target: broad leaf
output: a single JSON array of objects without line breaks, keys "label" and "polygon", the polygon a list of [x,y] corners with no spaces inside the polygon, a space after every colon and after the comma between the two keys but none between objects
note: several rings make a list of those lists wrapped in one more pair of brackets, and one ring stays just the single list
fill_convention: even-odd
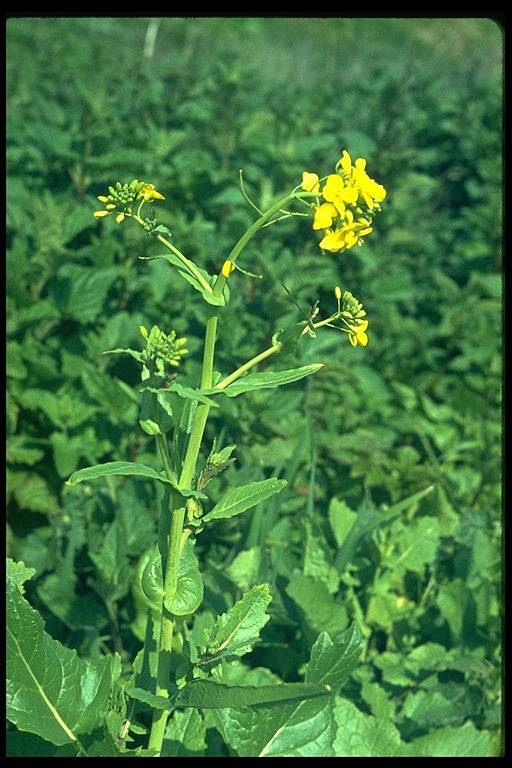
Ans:
[{"label": "broad leaf", "polygon": [[175,711],[167,724],[161,756],[165,757],[170,756],[176,757],[180,756],[195,757],[203,756],[206,749],[206,743],[205,739],[206,731],[206,723],[198,709],[189,708],[184,711]]},{"label": "broad leaf", "polygon": [[8,583],[8,615],[7,638],[8,670],[7,705],[8,718],[22,731],[29,731],[57,745],[76,741],[80,734],[88,733],[102,723],[107,711],[112,688],[121,671],[120,659],[117,655],[104,658],[98,662],[91,662],[79,658],[75,650],[68,649],[45,633],[43,619],[24,599],[15,583],[11,579]]},{"label": "broad leaf", "polygon": [[268,583],[254,587],[248,592],[231,608],[225,613],[218,617],[208,636],[206,653],[204,661],[215,659],[221,656],[232,655],[241,656],[251,650],[254,643],[258,640],[261,630],[270,618],[266,611],[271,599]]},{"label": "broad leaf", "polygon": [[223,391],[228,397],[234,397],[251,390],[275,388],[301,379],[316,372],[323,367],[323,364],[312,364],[303,367],[282,371],[268,371],[257,373],[249,374],[227,386]]},{"label": "broad leaf", "polygon": [[6,558],[7,569],[7,578],[13,582],[22,594],[24,593],[24,583],[32,578],[36,571],[34,568],[29,568],[21,561],[16,562],[9,557]]},{"label": "broad leaf", "polygon": [[157,480],[164,483],[170,482],[162,474],[150,467],[145,465],[131,462],[116,461],[97,465],[79,470],[73,473],[67,482],[68,485],[75,485],[81,482],[88,481],[107,476],[130,476],[147,478]]},{"label": "broad leaf", "polygon": [[203,580],[200,572],[196,555],[194,551],[194,542],[188,538],[181,556],[176,589],[173,599],[164,597],[164,606],[172,613],[179,616],[191,614],[198,608],[203,599]]},{"label": "broad leaf", "polygon": [[334,734],[333,707],[332,696],[321,696],[300,702],[295,701],[283,702],[251,708],[213,710],[214,719],[226,743],[240,756],[287,756],[331,756],[335,754],[332,745]]},{"label": "broad leaf", "polygon": [[221,500],[217,503],[213,509],[202,518],[204,524],[210,520],[230,518],[243,512],[281,491],[287,485],[286,481],[275,478],[254,482],[228,491]]},{"label": "broad leaf", "polygon": [[[336,754],[333,745],[336,729],[333,707],[334,694],[302,701],[282,701],[277,704],[260,705],[252,709],[234,708],[214,710],[215,720],[226,742],[241,756],[332,756]],[[357,630],[353,629],[340,643],[333,643],[328,636],[320,636],[312,652],[310,661],[307,666],[306,685],[336,687],[352,667],[357,638]]]},{"label": "broad leaf", "polygon": [[291,578],[286,588],[287,593],[297,605],[307,625],[315,634],[324,631],[334,635],[345,630],[348,624],[348,615],[345,605],[330,594],[326,585],[322,580],[301,574],[297,574]]},{"label": "broad leaf", "polygon": [[196,679],[187,684],[184,688],[180,690],[173,701],[175,707],[190,707],[206,709],[238,708],[297,700],[304,700],[321,696],[328,696],[330,692],[326,685],[321,685],[297,683],[285,683],[273,685],[256,686],[248,685],[228,685],[210,680]]},{"label": "broad leaf", "polygon": [[397,754],[401,744],[400,734],[396,727],[388,720],[363,713],[351,702],[341,698],[337,698],[334,710],[337,727],[336,736],[334,742],[334,751],[337,756],[344,757],[377,757],[392,756]]},{"label": "broad leaf", "polygon": [[329,685],[334,691],[341,686],[356,667],[362,651],[362,633],[355,623],[334,643],[326,632],[321,633],[311,650],[310,660],[306,666],[305,677],[306,683],[314,682]]},{"label": "broad leaf", "polygon": [[397,754],[401,756],[428,757],[460,757],[499,756],[499,745],[488,730],[478,731],[470,721],[460,727],[446,727],[415,739],[407,744],[403,744]]}]

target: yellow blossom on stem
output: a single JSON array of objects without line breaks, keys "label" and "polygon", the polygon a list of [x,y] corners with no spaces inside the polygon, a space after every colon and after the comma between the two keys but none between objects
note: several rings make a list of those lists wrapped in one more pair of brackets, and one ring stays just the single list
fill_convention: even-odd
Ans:
[{"label": "yellow blossom on stem", "polygon": [[366,346],[368,343],[368,337],[366,333],[366,330],[368,326],[368,320],[363,320],[365,321],[360,321],[358,325],[349,325],[349,339],[353,347],[359,344],[362,346]]},{"label": "yellow blossom on stem", "polygon": [[153,199],[158,200],[163,200],[166,198],[155,189],[155,185],[147,183],[144,183],[140,191],[139,195],[146,201]]},{"label": "yellow blossom on stem", "polygon": [[337,211],[335,207],[332,203],[324,203],[316,208],[313,225],[313,229],[317,230],[327,228],[331,226],[334,218],[337,216]]},{"label": "yellow blossom on stem", "polygon": [[309,192],[319,192],[320,187],[319,182],[319,178],[317,174],[308,172],[303,172],[301,186],[304,191]]},{"label": "yellow blossom on stem", "polygon": [[354,187],[345,185],[341,177],[336,174],[329,175],[322,191],[322,195],[326,201],[331,202],[342,216],[344,216],[346,204],[353,204],[356,202],[358,193]]},{"label": "yellow blossom on stem", "polygon": [[337,252],[345,248],[344,242],[344,238],[343,234],[341,230],[334,231],[328,230],[319,244],[320,248],[327,251],[333,252]]}]

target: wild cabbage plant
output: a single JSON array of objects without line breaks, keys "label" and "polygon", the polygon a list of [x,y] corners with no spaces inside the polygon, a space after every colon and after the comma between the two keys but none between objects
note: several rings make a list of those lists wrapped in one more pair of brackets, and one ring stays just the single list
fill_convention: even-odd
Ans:
[{"label": "wild cabbage plant", "polygon": [[[236,446],[214,444],[201,460],[205,427],[212,408],[222,410],[223,401],[255,390],[276,388],[312,375],[322,367],[322,362],[284,370],[268,360],[293,351],[299,343],[313,343],[319,331],[340,331],[353,346],[368,344],[368,322],[362,302],[343,286],[333,286],[332,306],[324,310],[317,301],[305,318],[290,327],[276,329],[267,347],[224,375],[214,369],[219,319],[240,274],[258,278],[241,265],[245,247],[262,229],[293,217],[311,219],[313,231],[321,233],[318,258],[351,250],[369,236],[387,191],[367,174],[366,161],[343,152],[334,172],[321,178],[315,173],[303,172],[302,181],[264,212],[249,198],[240,173],[241,191],[258,216],[227,255],[219,257],[218,274],[212,275],[178,249],[167,226],[159,222],[151,204],[166,200],[153,184],[136,180],[115,183],[98,199],[104,207],[93,214],[98,219],[115,218],[117,225],[137,225],[166,249],[162,254],[141,258],[164,259],[208,306],[201,376],[194,388],[180,382],[180,367],[188,353],[187,340],[166,326],[140,327],[141,349],[109,349],[105,353],[131,355],[140,365],[140,428],[154,439],[164,469],[129,461],[110,462],[74,471],[68,481],[70,485],[112,476],[128,476],[155,481],[162,491],[158,539],[138,567],[139,593],[148,610],[144,648],[125,670],[118,654],[85,661],[44,632],[42,619],[23,597],[23,584],[32,573],[20,563],[10,563],[8,584],[9,608],[13,620],[9,634],[9,716],[19,729],[32,732],[57,745],[71,744],[78,754],[99,754],[104,747],[91,751],[86,737],[105,724],[112,754],[166,755],[165,742],[182,741],[186,730],[193,734],[204,713],[211,712],[221,734],[225,725],[217,714],[230,708],[251,708],[250,739],[240,754],[286,754],[286,745],[276,752],[283,714],[298,725],[308,722],[306,738],[324,754],[329,753],[320,741],[332,725],[332,699],[355,666],[361,650],[361,634],[354,623],[344,635],[333,640],[323,631],[314,643],[303,682],[257,685],[230,685],[222,681],[222,664],[250,652],[269,616],[265,611],[272,597],[269,584],[255,585],[196,640],[190,633],[191,620],[203,601],[203,580],[195,550],[196,542],[215,522],[239,515],[282,491],[287,481],[274,477],[228,489],[219,500],[210,499],[208,483],[231,465]],[[274,704],[270,717],[263,707]]]}]

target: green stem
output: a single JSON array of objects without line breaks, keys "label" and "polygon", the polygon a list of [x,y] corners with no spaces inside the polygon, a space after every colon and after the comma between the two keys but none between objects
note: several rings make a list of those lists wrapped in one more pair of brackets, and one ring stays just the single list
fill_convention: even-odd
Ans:
[{"label": "green stem", "polygon": [[[212,293],[212,287],[198,270],[194,263],[190,260],[170,242],[166,238],[158,234],[156,239],[164,245],[168,249],[177,256],[180,261],[208,293]],[[139,224],[144,225],[144,222],[138,214],[132,214],[132,216]]]},{"label": "green stem", "polygon": [[[253,367],[259,363],[277,352],[281,350],[281,344],[277,343],[268,348],[249,360],[226,377],[220,383],[216,385],[216,389],[223,389],[242,376]],[[316,329],[330,324],[332,320],[336,318],[337,314],[335,314],[326,319],[312,324],[312,326]],[[308,325],[303,330],[302,335],[306,334],[308,330]]]},{"label": "green stem", "polygon": [[[258,218],[247,230],[244,234],[234,246],[227,258],[228,261],[235,262],[238,257],[247,244],[254,236],[269,220],[274,214],[278,212],[294,199],[299,199],[303,197],[315,197],[319,196],[311,193],[301,192],[294,190],[279,200],[269,209]],[[214,296],[220,296],[226,277],[220,273],[217,277],[213,291]]]},{"label": "green stem", "polygon": [[[182,533],[185,516],[185,507],[181,506],[171,510],[172,500],[170,504],[171,518],[171,525],[168,542],[168,554],[164,585],[166,600],[171,601],[175,597],[181,553],[181,543]],[[157,675],[155,691],[156,696],[169,697],[169,686],[171,671],[172,645],[174,626],[174,617],[162,603],[161,623],[158,656]],[[151,731],[148,745],[150,749],[156,749],[158,756],[161,750],[169,712],[155,709],[153,715]],[[181,498],[179,496],[172,494],[171,499]]]},{"label": "green stem", "polygon": [[254,357],[234,371],[219,383],[216,387],[218,389],[223,389],[243,375],[254,366],[278,351],[281,347],[281,344],[275,344]]},{"label": "green stem", "polygon": [[[178,492],[171,494],[170,508],[171,516],[171,525],[168,542],[164,589],[167,602],[175,596],[181,553],[184,542],[183,531],[185,516],[185,506]],[[162,604],[162,609],[155,695],[169,697],[168,687],[171,671],[171,655],[174,626],[174,617]],[[210,407],[201,403],[197,409],[179,481],[179,487],[190,487],[192,482]],[[208,388],[212,386],[214,357],[218,316],[218,308],[211,306],[209,312],[209,316],[206,327],[201,388]],[[169,712],[161,710],[154,710],[151,730],[148,747],[160,754]]]}]

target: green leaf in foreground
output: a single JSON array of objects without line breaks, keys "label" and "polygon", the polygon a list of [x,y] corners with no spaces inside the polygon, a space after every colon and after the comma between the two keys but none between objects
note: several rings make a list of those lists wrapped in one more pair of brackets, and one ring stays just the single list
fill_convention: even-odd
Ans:
[{"label": "green leaf in foreground", "polygon": [[[337,754],[333,746],[336,730],[334,715],[334,694],[300,701],[283,701],[273,704],[264,704],[252,709],[233,708],[214,710],[213,716],[226,742],[241,756],[332,756]],[[353,667],[355,650],[358,645],[358,629],[352,628],[340,642],[333,642],[328,635],[320,635],[314,647],[306,671],[306,686],[337,686],[349,673]]]},{"label": "green leaf in foreground", "polygon": [[206,749],[205,735],[206,733],[206,723],[198,709],[189,708],[184,711],[175,711],[168,723],[164,738],[163,748],[161,754],[162,757],[171,756],[203,756]]},{"label": "green leaf in foreground", "polygon": [[36,572],[34,568],[28,568],[22,561],[17,562],[8,557],[6,558],[7,569],[7,578],[15,584],[22,594],[24,593],[24,582],[29,580]]},{"label": "green leaf in foreground", "polygon": [[466,757],[495,756],[499,755],[499,745],[491,733],[485,730],[479,731],[470,721],[460,727],[447,727],[437,730],[401,746],[398,755],[403,756],[428,757],[453,757],[462,756]]},{"label": "green leaf in foreground", "polygon": [[373,757],[393,756],[397,754],[401,743],[400,734],[394,724],[383,718],[379,718],[363,713],[351,702],[341,698],[337,698],[334,710],[337,727],[334,743],[334,751],[337,756],[356,757],[368,756]]},{"label": "green leaf in foreground", "polygon": [[323,367],[323,364],[312,364],[298,368],[281,371],[268,371],[257,373],[249,374],[227,386],[223,391],[228,397],[235,397],[241,394],[252,390],[273,388],[299,380],[316,372]]},{"label": "green leaf in foreground", "polygon": [[58,746],[75,741],[80,734],[88,733],[101,723],[105,717],[112,688],[121,671],[120,659],[117,655],[107,657],[98,662],[91,662],[79,658],[75,650],[68,649],[45,633],[43,619],[24,599],[15,583],[11,579],[8,583],[8,596],[7,657],[8,661],[7,706],[8,718],[22,731],[29,731]]},{"label": "green leaf in foreground", "polygon": [[286,481],[275,478],[254,482],[228,491],[209,513],[203,517],[203,522],[207,522],[211,520],[230,518],[243,512],[281,491],[287,485]]},{"label": "green leaf in foreground", "polygon": [[115,461],[97,465],[79,470],[73,473],[67,482],[68,485],[75,485],[81,482],[88,481],[107,476],[130,476],[147,478],[157,480],[164,483],[168,482],[166,478],[154,469],[146,465],[130,462]]},{"label": "green leaf in foreground", "polygon": [[273,685],[256,686],[248,685],[239,686],[222,684],[211,680],[203,680],[197,679],[192,681],[179,691],[173,702],[174,706],[181,707],[190,707],[206,709],[221,709],[226,708],[255,706],[273,703],[287,702],[291,700],[304,700],[321,696],[328,696],[330,692],[326,685],[311,685],[300,683],[284,683]]},{"label": "green leaf in foreground", "polygon": [[266,611],[271,599],[268,583],[254,587],[248,592],[231,608],[225,613],[218,617],[207,639],[207,647],[205,661],[227,655],[241,656],[251,650],[253,645],[258,639],[261,630],[270,618]]}]

